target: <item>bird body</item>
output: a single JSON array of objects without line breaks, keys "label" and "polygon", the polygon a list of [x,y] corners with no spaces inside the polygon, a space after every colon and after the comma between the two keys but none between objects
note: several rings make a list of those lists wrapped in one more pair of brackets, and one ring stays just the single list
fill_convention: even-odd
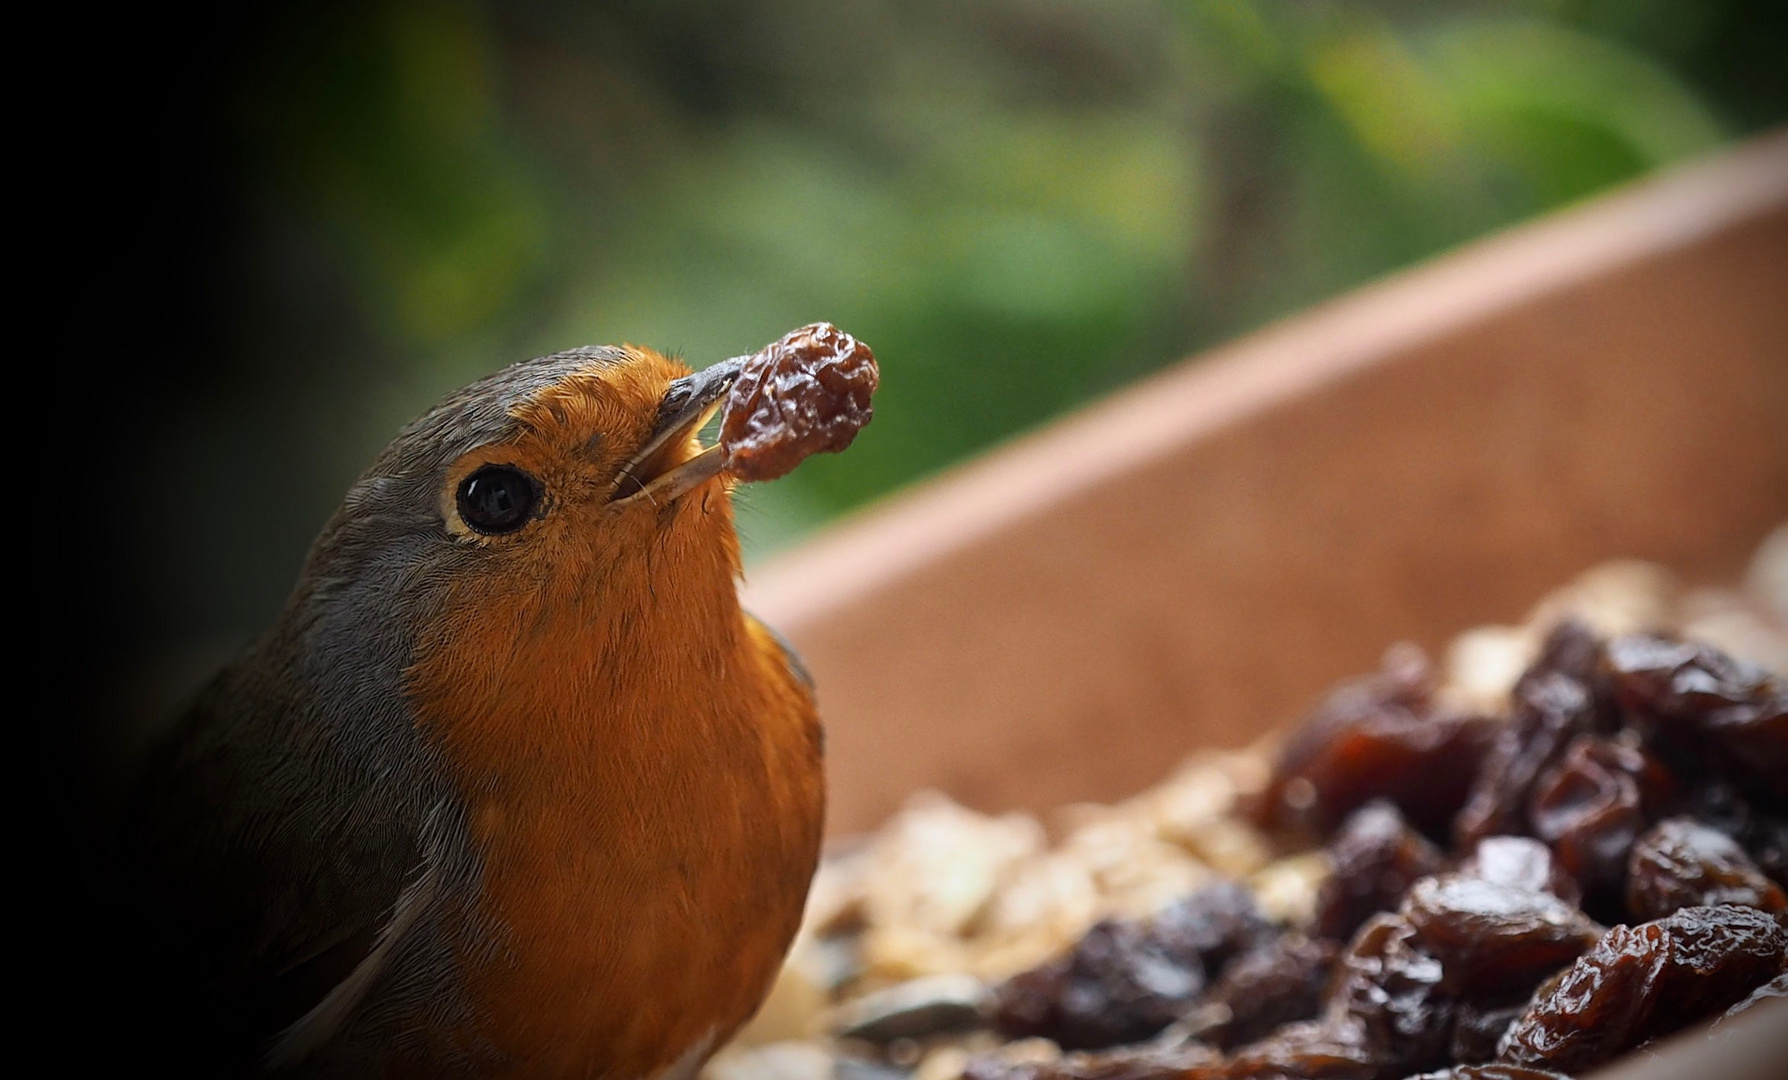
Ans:
[{"label": "bird body", "polygon": [[647,350],[597,348],[526,361],[463,389],[403,431],[354,487],[320,537],[276,625],[202,694],[165,750],[139,805],[137,858],[163,943],[197,987],[170,1046],[226,1049],[220,1060],[332,1075],[529,1075],[641,1079],[690,1075],[760,1004],[794,933],[817,856],[824,807],[820,727],[807,679],[773,635],[738,607],[739,557],[726,482],[694,436],[725,388]]}]

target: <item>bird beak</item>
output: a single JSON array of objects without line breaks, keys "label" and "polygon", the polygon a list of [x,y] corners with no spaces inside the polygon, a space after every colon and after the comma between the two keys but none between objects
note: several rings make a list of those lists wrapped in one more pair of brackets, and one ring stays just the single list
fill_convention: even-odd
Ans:
[{"label": "bird beak", "polygon": [[721,473],[725,462],[724,451],[716,445],[686,457],[688,440],[717,411],[740,371],[744,358],[734,358],[672,382],[660,402],[654,429],[639,452],[620,470],[608,502],[617,506],[643,498],[657,504],[667,503]]}]

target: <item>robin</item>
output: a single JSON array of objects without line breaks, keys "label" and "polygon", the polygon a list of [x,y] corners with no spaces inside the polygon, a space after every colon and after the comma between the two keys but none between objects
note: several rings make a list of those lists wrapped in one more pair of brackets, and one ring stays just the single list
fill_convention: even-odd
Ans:
[{"label": "robin", "polygon": [[820,847],[823,811],[822,735],[808,678],[772,632],[741,611],[735,589],[741,566],[722,454],[696,438],[739,374],[736,362],[698,374],[645,348],[588,347],[516,364],[459,390],[402,431],[354,485],[313,546],[293,592],[272,628],[200,693],[152,769],[135,815],[140,888],[131,894],[153,928],[156,1046],[191,1066],[350,1075],[537,1075],[677,1080],[690,1076],[760,1005],[795,931]]}]

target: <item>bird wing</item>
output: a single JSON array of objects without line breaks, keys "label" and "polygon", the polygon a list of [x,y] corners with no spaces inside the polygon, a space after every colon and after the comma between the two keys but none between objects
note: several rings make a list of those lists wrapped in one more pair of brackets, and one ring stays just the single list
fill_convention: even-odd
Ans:
[{"label": "bird wing", "polygon": [[144,995],[171,1030],[184,1032],[203,1051],[242,1061],[260,1057],[272,1041],[279,1060],[296,1060],[328,1041],[356,1012],[440,890],[441,844],[428,839],[445,831],[429,824],[443,815],[439,795],[404,769],[370,770],[342,740],[301,725],[266,723],[265,695],[241,694],[226,676],[198,699],[138,796],[135,881],[145,941]]},{"label": "bird wing", "polygon": [[404,889],[370,952],[313,1007],[278,1036],[265,1057],[265,1065],[277,1071],[297,1065],[339,1035],[377,980],[387,971],[398,944],[436,900],[441,890],[441,871],[431,866]]}]

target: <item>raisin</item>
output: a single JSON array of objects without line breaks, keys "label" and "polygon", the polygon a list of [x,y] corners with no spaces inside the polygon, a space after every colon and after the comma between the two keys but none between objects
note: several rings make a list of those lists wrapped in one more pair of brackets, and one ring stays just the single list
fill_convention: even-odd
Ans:
[{"label": "raisin", "polygon": [[1282,1080],[1291,1076],[1303,1080],[1376,1080],[1387,1073],[1383,1055],[1370,1046],[1359,1022],[1344,1018],[1285,1024],[1273,1034],[1234,1050],[1222,1074],[1225,1080]]},{"label": "raisin", "polygon": [[1359,1024],[1366,1044],[1393,1076],[1443,1065],[1449,1046],[1455,1001],[1443,988],[1444,968],[1439,960],[1418,946],[1416,929],[1401,915],[1380,914],[1367,921],[1340,957],[1330,992],[1325,1020],[1334,1023],[1345,1017]]},{"label": "raisin", "polygon": [[1271,827],[1306,829],[1325,836],[1354,809],[1379,796],[1394,802],[1419,829],[1440,836],[1467,793],[1478,759],[1494,734],[1495,722],[1490,718],[1449,713],[1434,705],[1432,674],[1426,657],[1411,645],[1390,650],[1380,673],[1339,686],[1305,719],[1285,746],[1256,813],[1261,823]]},{"label": "raisin", "polygon": [[1604,931],[1574,906],[1550,894],[1454,873],[1418,880],[1406,897],[1399,912],[1414,930],[1413,942],[1442,963],[1445,989],[1456,996],[1487,997],[1531,990],[1537,982],[1574,960],[1598,940]]},{"label": "raisin", "polygon": [[1536,784],[1528,813],[1536,836],[1550,844],[1562,867],[1581,884],[1588,911],[1617,915],[1624,895],[1625,872],[1631,847],[1652,816],[1674,793],[1674,780],[1666,768],[1643,751],[1616,739],[1597,736],[1578,736],[1560,761]]},{"label": "raisin", "polygon": [[1072,1052],[1050,1062],[1004,1060],[996,1053],[977,1054],[969,1059],[962,1072],[963,1080],[1216,1080],[1220,1075],[1221,1056],[1211,1048],[1195,1043],[1183,1043],[1168,1047],[1148,1045],[1093,1052]]},{"label": "raisin", "polygon": [[1007,1037],[1047,1036],[1065,1049],[1098,1048],[1139,1041],[1155,1034],[1178,1017],[1205,985],[1205,972],[1197,956],[1170,956],[1141,924],[1108,919],[1094,926],[1065,957],[1015,976],[994,988],[992,1023]]},{"label": "raisin", "polygon": [[1260,914],[1249,889],[1234,883],[1224,883],[1200,890],[1145,920],[1106,920],[1093,927],[1067,955],[1007,980],[993,990],[992,1023],[1009,1037],[1044,1036],[1069,1049],[1103,1048],[1150,1037],[1179,1017],[1206,986],[1207,971],[1214,973],[1237,954],[1262,946],[1275,932]]},{"label": "raisin", "polygon": [[1788,773],[1788,681],[1733,659],[1709,646],[1650,635],[1629,635],[1614,639],[1607,646],[1606,663],[1614,695],[1630,720],[1668,761],[1691,773],[1704,769],[1739,780],[1750,795],[1780,809],[1788,804],[1781,778]]},{"label": "raisin", "polygon": [[[1603,680],[1604,643],[1587,624],[1574,618],[1564,618],[1549,631],[1538,656],[1525,675],[1536,675],[1548,673],[1563,675],[1591,687],[1598,686]],[[1612,706],[1610,702],[1602,707],[1605,717],[1604,727],[1612,720]]]},{"label": "raisin", "polygon": [[1479,841],[1472,855],[1461,863],[1458,872],[1499,884],[1536,891],[1544,891],[1574,904],[1580,899],[1580,890],[1575,880],[1564,871],[1545,844],[1528,837],[1492,836]]},{"label": "raisin", "polygon": [[1201,888],[1158,912],[1148,920],[1152,934],[1174,956],[1196,956],[1206,970],[1216,973],[1235,957],[1268,944],[1282,932],[1265,918],[1259,908],[1252,890],[1238,882],[1224,881]]},{"label": "raisin", "polygon": [[1729,836],[1743,847],[1763,872],[1779,885],[1788,888],[1788,819],[1760,810],[1729,783],[1717,779],[1704,782],[1693,788],[1680,802],[1680,809],[1686,815]]},{"label": "raisin", "polygon": [[1512,694],[1513,716],[1498,732],[1472,782],[1470,792],[1454,823],[1454,840],[1459,848],[1469,848],[1485,837],[1500,834],[1524,834],[1527,830],[1525,813],[1533,785],[1575,737],[1608,727],[1607,707],[1597,697],[1594,672],[1600,645],[1589,631],[1575,622],[1563,622],[1550,633],[1537,661],[1521,677]]},{"label": "raisin", "polygon": [[1564,1074],[1541,1068],[1500,1063],[1464,1064],[1437,1071],[1413,1076],[1407,1080],[1572,1080]]},{"label": "raisin", "polygon": [[1788,968],[1788,929],[1781,920],[1758,910],[1736,905],[1684,908],[1657,922],[1669,927],[1674,949],[1668,992],[1660,1004],[1671,1012],[1670,1022],[1676,1027],[1726,1010]]},{"label": "raisin", "polygon": [[1392,804],[1377,800],[1353,812],[1328,844],[1333,869],[1317,891],[1313,929],[1320,936],[1346,941],[1372,914],[1393,909],[1412,882],[1440,871],[1446,863],[1440,850],[1408,825]]},{"label": "raisin", "polygon": [[812,453],[843,451],[872,417],[871,397],[879,383],[879,370],[870,348],[828,323],[815,323],[793,331],[745,360],[728,396],[719,441],[727,456],[727,469],[742,480],[769,480],[785,475]]},{"label": "raisin", "polygon": [[1460,1002],[1456,1009],[1450,1056],[1456,1063],[1468,1065],[1490,1062],[1496,1057],[1501,1039],[1512,1023],[1526,1011],[1529,996],[1523,995],[1516,998],[1480,1002],[1467,1000]]},{"label": "raisin", "polygon": [[1321,1009],[1324,991],[1339,948],[1333,941],[1313,940],[1296,933],[1287,933],[1271,944],[1236,959],[1226,969],[1189,1015],[1187,1025],[1199,1038],[1226,1049],[1262,1038],[1283,1023],[1315,1018]]},{"label": "raisin", "polygon": [[1633,918],[1644,920],[1661,918],[1683,907],[1726,904],[1741,904],[1776,913],[1788,905],[1782,889],[1767,877],[1736,841],[1716,830],[1685,818],[1670,818],[1659,823],[1637,841],[1631,850],[1627,883],[1627,907]]},{"label": "raisin", "polygon": [[1731,1007],[1780,971],[1788,957],[1788,932],[1769,915],[1746,906],[1686,907],[1667,917],[1634,926],[1616,926],[1552,983],[1540,990],[1526,1012],[1507,1031],[1501,1045],[1501,1060],[1574,1072],[1592,1068],[1625,1051]]}]

